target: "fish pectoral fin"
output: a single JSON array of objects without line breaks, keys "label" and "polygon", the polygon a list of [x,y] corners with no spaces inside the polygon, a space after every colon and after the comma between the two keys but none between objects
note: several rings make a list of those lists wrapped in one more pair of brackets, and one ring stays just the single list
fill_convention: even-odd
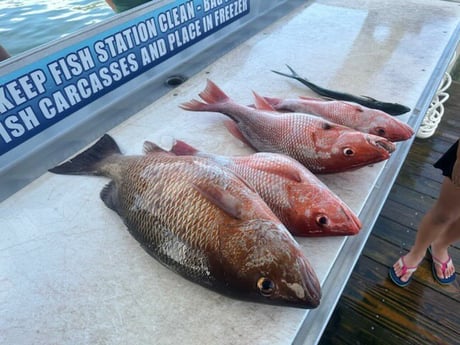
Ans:
[{"label": "fish pectoral fin", "polygon": [[231,120],[225,120],[224,123],[224,125],[227,129],[233,136],[241,141],[245,144],[256,150],[253,146],[244,136],[239,129],[237,124],[235,121]]},{"label": "fish pectoral fin", "polygon": [[225,189],[220,186],[216,185],[201,185],[193,184],[194,189],[196,190],[209,201],[213,204],[218,207],[225,212],[230,216],[236,219],[242,219],[242,209],[243,209],[241,201],[237,198],[230,194]]},{"label": "fish pectoral fin", "polygon": [[120,214],[119,210],[120,210],[119,204],[118,193],[116,185],[114,181],[110,181],[109,183],[105,185],[103,189],[101,190],[100,195],[101,198],[107,207]]},{"label": "fish pectoral fin", "polygon": [[361,112],[360,113],[364,112],[363,107],[360,105],[356,103],[352,103],[345,101],[338,101],[343,107],[347,108],[352,109],[357,112]]},{"label": "fish pectoral fin", "polygon": [[254,166],[255,165],[251,166],[253,169],[279,176],[284,178],[298,183],[302,182],[302,179],[298,170],[290,167],[291,166],[282,166],[281,169],[278,167],[274,167]]}]

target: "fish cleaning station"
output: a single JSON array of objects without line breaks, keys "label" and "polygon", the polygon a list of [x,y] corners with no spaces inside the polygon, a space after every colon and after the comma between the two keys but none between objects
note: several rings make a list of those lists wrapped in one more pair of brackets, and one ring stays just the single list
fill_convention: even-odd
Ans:
[{"label": "fish cleaning station", "polygon": [[[150,1],[101,23],[88,26],[71,35],[0,62],[0,324],[0,344],[199,344],[270,344],[317,344],[357,261],[422,122],[458,46],[460,34],[460,9],[459,2],[419,0],[398,1],[202,0]],[[184,278],[151,256],[129,232],[123,220],[100,199],[101,192],[110,180],[103,176],[69,176],[54,174],[48,171],[91,146],[106,133],[115,139],[124,155],[142,155],[146,140],[168,151],[177,139],[205,152],[226,156],[250,155],[256,151],[229,132],[229,116],[213,111],[189,111],[180,106],[199,97],[210,80],[238,104],[257,106],[254,94],[278,98],[321,97],[298,81],[273,72],[291,73],[288,66],[299,75],[324,88],[406,106],[409,111],[392,117],[412,127],[414,136],[391,144],[391,157],[355,169],[315,175],[356,214],[362,225],[357,235],[293,237],[316,274],[321,290],[320,305],[309,308],[272,304],[230,297]],[[173,210],[185,209],[191,205],[178,203]],[[345,150],[350,157],[360,153]],[[131,207],[143,207],[140,200]]]}]

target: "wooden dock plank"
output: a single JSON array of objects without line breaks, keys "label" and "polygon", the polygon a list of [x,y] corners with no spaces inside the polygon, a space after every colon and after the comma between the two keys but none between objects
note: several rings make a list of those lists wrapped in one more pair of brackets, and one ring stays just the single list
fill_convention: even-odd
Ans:
[{"label": "wooden dock plank", "polygon": [[[449,89],[450,97],[446,104],[445,114],[434,135],[426,139],[416,139],[399,174],[370,236],[319,344],[374,344],[378,345],[407,344],[429,345],[436,344],[460,344],[460,278],[451,286],[442,286],[435,281],[431,272],[431,261],[428,254],[415,273],[409,286],[405,288],[396,287],[388,277],[388,270],[397,258],[407,252],[413,244],[418,226],[423,215],[429,210],[436,200],[443,177],[432,165],[460,136],[460,83],[455,81]],[[458,273],[460,269],[460,242],[449,249]]]}]

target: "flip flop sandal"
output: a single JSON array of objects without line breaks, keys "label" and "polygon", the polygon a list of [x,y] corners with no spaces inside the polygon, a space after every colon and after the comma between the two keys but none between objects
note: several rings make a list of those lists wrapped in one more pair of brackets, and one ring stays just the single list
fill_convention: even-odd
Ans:
[{"label": "flip flop sandal", "polygon": [[[397,286],[402,287],[406,287],[411,282],[412,278],[412,273],[415,272],[418,267],[418,266],[413,267],[409,267],[405,264],[403,255],[401,256],[398,261],[398,262],[401,267],[402,272],[400,277],[397,276],[395,271],[393,267],[392,266],[389,270],[389,275],[391,279]],[[411,273],[411,275],[407,281],[403,281],[399,278],[403,276],[407,273]]]},{"label": "flip flop sandal", "polygon": [[432,255],[431,245],[428,249],[432,259],[432,274],[435,280],[439,283],[443,285],[448,285],[454,282],[456,278],[456,274],[455,272],[450,276],[446,278],[441,278],[437,275],[436,266],[437,265],[441,267],[441,270],[444,276],[449,263],[451,263],[452,259],[449,254],[447,261],[443,262]]}]

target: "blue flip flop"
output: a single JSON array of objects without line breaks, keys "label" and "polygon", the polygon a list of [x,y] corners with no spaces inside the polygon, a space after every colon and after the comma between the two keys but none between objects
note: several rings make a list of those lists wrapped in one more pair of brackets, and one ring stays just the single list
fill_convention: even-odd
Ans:
[{"label": "blue flip flop", "polygon": [[395,271],[393,267],[392,266],[389,270],[389,275],[391,279],[397,286],[402,287],[406,287],[410,283],[412,279],[412,274],[407,281],[403,281],[399,278],[403,276],[408,272],[411,273],[415,272],[418,267],[418,266],[413,267],[409,267],[405,264],[403,255],[401,256],[398,261],[399,265],[401,266],[402,272],[401,276],[399,277],[397,276]]},{"label": "blue flip flop", "polygon": [[449,254],[447,261],[443,262],[435,257],[432,253],[431,246],[428,248],[432,261],[432,274],[435,280],[439,283],[443,285],[447,285],[451,284],[455,281],[456,277],[456,273],[455,272],[450,276],[446,278],[440,278],[437,274],[436,269],[436,265],[440,266],[443,273],[444,274],[448,266],[448,264],[452,262],[452,259]]}]

